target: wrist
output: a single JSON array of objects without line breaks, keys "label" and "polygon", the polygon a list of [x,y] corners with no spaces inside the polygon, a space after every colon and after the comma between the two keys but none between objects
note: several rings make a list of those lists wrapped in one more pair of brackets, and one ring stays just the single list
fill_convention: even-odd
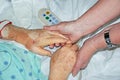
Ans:
[{"label": "wrist", "polygon": [[82,37],[87,35],[90,34],[96,30],[101,26],[95,23],[90,22],[93,20],[89,20],[82,18],[79,19],[78,18],[75,22],[75,23],[78,28],[78,29],[82,35]]},{"label": "wrist", "polygon": [[[3,20],[5,21],[1,21],[0,24],[0,36],[2,39],[4,35],[3,32],[5,27],[8,27],[6,26],[11,24],[13,23],[7,20]],[[5,34],[6,34],[6,33],[5,32]]]},{"label": "wrist", "polygon": [[96,48],[96,51],[102,49],[106,48],[107,45],[106,44],[104,37],[104,33],[102,32],[96,35],[92,38],[91,37],[91,41],[92,45]]},{"label": "wrist", "polygon": [[27,30],[23,28],[18,27],[10,24],[6,25],[7,26],[3,29],[2,33],[3,37],[3,39],[12,40],[22,44],[28,48],[29,50],[29,47],[32,47],[30,46],[33,41],[28,35],[29,30]]},{"label": "wrist", "polygon": [[76,30],[74,30],[80,38],[84,36],[85,36],[86,33],[85,32],[84,27],[83,29],[84,25],[83,27],[82,22],[77,19],[77,21],[76,19],[73,23],[74,26],[72,26],[77,28],[73,28]]},{"label": "wrist", "polygon": [[[116,38],[115,37],[117,34],[115,34],[113,33],[113,34],[110,34],[111,31],[110,30],[105,31],[105,33],[104,33],[104,38],[105,38],[106,44],[108,49],[113,49],[119,46],[118,45],[117,42],[119,41],[119,38],[117,37]],[[116,38],[118,38],[117,40]],[[114,38],[115,38],[115,39]]]}]

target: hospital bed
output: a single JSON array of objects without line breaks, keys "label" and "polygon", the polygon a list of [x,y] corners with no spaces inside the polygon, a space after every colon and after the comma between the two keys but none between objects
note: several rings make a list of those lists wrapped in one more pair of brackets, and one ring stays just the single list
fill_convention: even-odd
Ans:
[{"label": "hospital bed", "polygon": [[[56,16],[60,18],[61,21],[69,21],[77,19],[77,18],[83,14],[92,6],[98,1],[96,0],[0,0],[0,20],[8,19],[8,20],[12,21],[15,25],[30,29],[36,29],[40,28],[42,29],[45,24],[42,23],[39,18],[38,14],[40,9],[45,8],[47,8],[54,12]],[[98,51],[92,58],[86,69],[80,71],[78,75],[76,77],[72,77],[72,75],[69,76],[68,80],[120,80],[120,67],[119,69],[120,63],[120,48],[118,48],[116,49],[111,51],[107,50],[102,51]],[[49,75],[49,67],[50,58],[45,56],[42,59],[42,63],[41,68],[43,72],[45,75]],[[111,24],[113,24],[119,22],[120,22],[120,20],[119,18],[109,24],[104,26],[104,28]],[[82,45],[85,40],[91,36],[88,36],[81,40],[80,40],[78,44],[81,45]],[[19,44],[15,43],[13,44],[15,44],[21,47]],[[53,49],[51,51],[53,52],[57,49]],[[4,42],[4,40],[0,40],[0,42]],[[116,76],[114,79],[112,78],[115,76]],[[98,32],[101,30],[102,30],[101,28]],[[50,48],[45,48],[48,49]],[[63,8],[64,6],[64,10]],[[47,64],[48,66],[46,66]]]}]

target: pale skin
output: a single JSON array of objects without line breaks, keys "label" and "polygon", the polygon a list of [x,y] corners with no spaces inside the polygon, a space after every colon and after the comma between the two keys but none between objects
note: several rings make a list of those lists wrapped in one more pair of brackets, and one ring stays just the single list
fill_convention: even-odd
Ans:
[{"label": "pale skin", "polygon": [[[120,0],[99,0],[97,3],[84,14],[81,17],[74,21],[67,22],[63,22],[59,24],[49,27],[45,27],[45,29],[50,30],[54,30],[59,32],[68,37],[72,42],[73,43],[75,43],[84,36],[85,36],[95,31],[103,25],[115,18],[119,16],[120,14],[120,5],[119,7]],[[91,46],[87,47],[86,48],[86,44],[88,46],[89,44],[93,44],[93,42],[91,43],[88,42],[92,40],[91,38],[90,40],[88,40],[84,43],[83,47],[79,49],[78,53],[78,57],[75,65],[72,72],[74,76],[77,74],[80,69],[85,68],[94,52],[98,49],[96,48],[100,49],[96,46],[96,47]],[[93,48],[93,50],[92,50],[88,53],[84,54],[84,51],[85,53],[86,49],[89,50],[89,48]],[[103,48],[107,47],[106,46],[104,41],[104,46],[100,46]],[[93,37],[94,40],[97,37]],[[52,48],[55,45],[51,45]],[[100,35],[99,33],[98,35]],[[84,56],[86,57],[83,57]]]},{"label": "pale skin", "polygon": [[75,71],[79,71],[80,69],[84,69],[87,65],[89,62],[91,58],[94,54],[95,52],[99,50],[106,49],[107,47],[107,45],[104,38],[104,34],[106,30],[110,30],[109,31],[110,38],[112,43],[115,44],[120,45],[120,23],[116,23],[118,24],[111,25],[110,28],[111,29],[106,29],[98,34],[86,40],[83,45],[79,50],[79,52],[76,64],[74,65],[73,72],[74,74],[73,73],[74,77],[78,72],[74,72]]}]

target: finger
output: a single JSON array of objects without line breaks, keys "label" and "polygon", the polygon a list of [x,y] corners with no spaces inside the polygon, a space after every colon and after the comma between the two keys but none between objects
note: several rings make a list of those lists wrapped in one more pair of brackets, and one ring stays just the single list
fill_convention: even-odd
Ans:
[{"label": "finger", "polygon": [[68,41],[65,43],[70,44],[73,42],[71,40],[66,40]]},{"label": "finger", "polygon": [[63,45],[64,47],[65,43],[60,43],[62,47]]},{"label": "finger", "polygon": [[78,46],[75,44],[71,46],[71,49],[75,51],[79,50],[78,49]]},{"label": "finger", "polygon": [[69,43],[70,42],[69,39],[61,34],[54,32],[48,31],[44,31],[44,33],[40,35],[41,36],[37,39],[36,40],[34,44],[39,45],[37,46],[42,46],[42,47],[54,44],[55,42],[55,44],[58,43]]},{"label": "finger", "polygon": [[65,43],[69,40],[59,37],[49,37],[44,39],[43,37],[42,39],[35,42],[34,44],[38,46],[44,47],[50,45],[52,45],[56,43]]},{"label": "finger", "polygon": [[81,66],[79,62],[77,61],[74,66],[72,71],[72,75],[75,76],[77,75],[81,67],[79,66]]},{"label": "finger", "polygon": [[31,47],[31,51],[32,51],[40,55],[47,56],[51,56],[52,55],[51,52],[40,47],[34,46]]},{"label": "finger", "polygon": [[54,44],[59,45],[59,43],[65,43],[69,40],[67,40],[63,38],[57,37],[59,38],[55,37],[57,38],[50,38],[46,40],[47,42],[45,43],[49,44],[53,44],[56,43]]},{"label": "finger", "polygon": [[49,45],[49,48],[53,49],[55,45],[54,44],[50,44],[52,45]]},{"label": "finger", "polygon": [[56,43],[55,46],[58,47],[62,45],[60,43]]},{"label": "finger", "polygon": [[[75,76],[78,74],[79,70],[84,69],[86,66],[86,57],[84,52],[83,51],[82,53],[82,49],[81,47],[78,51],[76,63],[75,64],[72,71],[72,75]],[[83,57],[81,54],[83,53]]]},{"label": "finger", "polygon": [[75,76],[76,76],[79,71],[81,68],[82,64],[81,64],[80,51],[77,52],[77,57],[76,62],[72,70],[72,75]]},{"label": "finger", "polygon": [[56,25],[52,25],[54,26],[44,26],[43,29],[48,30],[58,30]]},{"label": "finger", "polygon": [[[66,42],[68,43],[72,43],[72,42],[68,37],[68,35],[62,33],[61,35],[59,31],[61,29],[57,29],[59,28],[55,26],[57,28],[49,27],[44,27],[44,29],[49,30],[53,30],[48,33],[51,34],[54,36],[54,35],[59,36],[65,38],[70,40]],[[58,31],[57,32],[57,30],[58,30]]]},{"label": "finger", "polygon": [[65,47],[69,47],[69,48],[73,45],[71,44],[65,44]]},{"label": "finger", "polygon": [[67,37],[63,35],[58,32],[54,31],[49,31],[48,34],[50,34],[52,36],[57,36],[58,38],[58,36],[62,38],[68,39],[70,38],[67,38]]}]

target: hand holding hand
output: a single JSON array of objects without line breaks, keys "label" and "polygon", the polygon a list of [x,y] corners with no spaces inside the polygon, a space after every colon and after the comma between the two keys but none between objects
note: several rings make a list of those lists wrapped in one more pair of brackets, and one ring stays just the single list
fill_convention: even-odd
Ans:
[{"label": "hand holding hand", "polygon": [[82,34],[83,31],[81,27],[80,29],[80,26],[76,25],[76,22],[75,21],[72,21],[68,22],[63,22],[56,25],[50,26],[49,27],[47,26],[44,27],[44,29],[53,31],[57,31],[62,34],[69,38],[72,42],[73,43],[77,42],[83,35]]},{"label": "hand holding hand", "polygon": [[3,30],[2,32],[4,40],[5,39],[14,40],[22,44],[27,48],[32,51],[41,55],[51,56],[51,53],[48,51],[44,49],[44,47],[55,43],[67,43],[67,40],[69,43],[69,39],[62,35],[58,33],[46,30],[38,29],[29,30],[27,29],[16,27],[12,25],[7,25]]}]

